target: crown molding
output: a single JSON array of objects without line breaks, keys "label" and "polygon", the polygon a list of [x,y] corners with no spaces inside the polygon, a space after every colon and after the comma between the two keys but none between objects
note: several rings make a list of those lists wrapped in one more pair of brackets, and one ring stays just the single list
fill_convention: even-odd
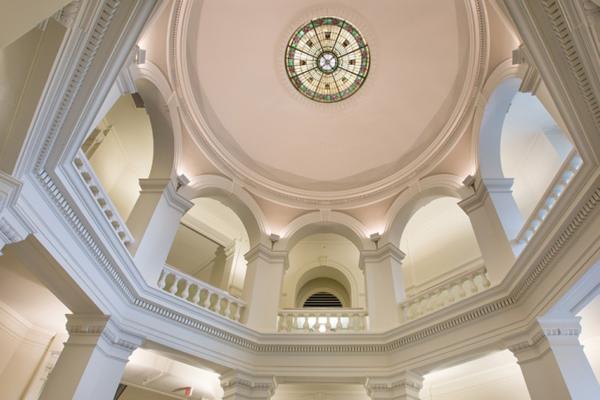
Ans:
[{"label": "crown molding", "polygon": [[458,139],[466,132],[471,121],[470,116],[476,106],[476,92],[482,83],[487,73],[489,51],[486,10],[481,0],[464,0],[468,13],[470,51],[466,77],[456,107],[446,125],[433,143],[415,160],[400,170],[377,182],[361,187],[346,190],[325,192],[306,190],[275,181],[260,174],[242,163],[219,140],[203,117],[200,107],[194,99],[189,69],[188,59],[193,56],[187,49],[189,29],[192,25],[189,20],[193,2],[186,0],[176,0],[170,20],[170,39],[168,43],[168,63],[169,75],[180,101],[182,119],[189,130],[193,139],[207,157],[221,172],[235,181],[239,181],[244,188],[256,195],[279,204],[302,208],[329,208],[346,209],[369,205],[397,194],[417,175],[424,176],[434,168],[453,148]]}]

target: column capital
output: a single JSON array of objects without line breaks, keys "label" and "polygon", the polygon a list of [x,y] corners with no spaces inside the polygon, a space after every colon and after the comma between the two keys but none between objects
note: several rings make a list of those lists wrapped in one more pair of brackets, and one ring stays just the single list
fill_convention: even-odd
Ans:
[{"label": "column capital", "polygon": [[166,201],[171,207],[184,214],[193,206],[193,203],[182,195],[183,194],[178,193],[176,184],[172,179],[162,178],[157,178],[155,179],[139,179],[139,184],[141,189],[140,194],[164,194]]},{"label": "column capital", "polygon": [[388,377],[376,377],[368,378],[365,384],[366,391],[372,400],[386,399],[395,400],[419,400],[419,393],[423,386],[423,377],[411,371],[407,371]]},{"label": "column capital", "polygon": [[514,178],[475,178],[472,185],[464,186],[461,192],[463,199],[458,204],[467,214],[483,206],[485,202],[491,193],[504,193],[511,194],[514,182]]},{"label": "column capital", "polygon": [[105,354],[126,362],[132,352],[140,346],[145,339],[120,328],[109,316],[94,314],[68,314],[66,327],[69,335],[66,345],[80,345],[99,346]]},{"label": "column capital", "polygon": [[244,256],[247,262],[250,263],[260,259],[270,264],[283,264],[286,269],[287,269],[289,263],[288,260],[288,251],[277,251],[270,249],[262,243],[259,243],[248,251]]},{"label": "column capital", "polygon": [[2,255],[2,248],[6,245],[24,240],[32,230],[18,212],[15,207],[16,203],[21,191],[22,183],[10,175],[0,171],[0,255]]},{"label": "column capital", "polygon": [[360,253],[359,265],[361,269],[364,269],[366,263],[379,263],[384,261],[387,259],[391,259],[397,263],[401,264],[405,257],[405,253],[400,250],[399,247],[391,243],[387,243],[375,250],[362,250]]},{"label": "column capital", "polygon": [[581,332],[580,317],[539,317],[534,326],[528,333],[527,338],[507,347],[515,356],[519,363],[523,363],[534,360],[542,356],[555,345],[571,345],[580,346],[578,338]]},{"label": "column capital", "polygon": [[223,374],[220,378],[222,387],[224,391],[223,400],[269,400],[273,395],[277,386],[276,379],[272,376],[263,376],[253,375],[238,371],[233,370]]},{"label": "column capital", "polygon": [[173,181],[168,178],[142,178],[138,180],[138,182],[141,190],[139,191],[142,193],[162,193],[167,186]]}]

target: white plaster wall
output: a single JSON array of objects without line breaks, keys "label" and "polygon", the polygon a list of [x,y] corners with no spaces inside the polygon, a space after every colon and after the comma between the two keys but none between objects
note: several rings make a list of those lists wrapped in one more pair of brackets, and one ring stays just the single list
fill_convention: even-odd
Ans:
[{"label": "white plaster wall", "polygon": [[207,268],[200,271],[201,267],[209,265],[215,258],[215,252],[218,246],[229,247],[234,244],[240,248],[234,255],[234,269],[232,286],[238,294],[242,292],[246,271],[246,262],[243,255],[250,250],[248,235],[242,222],[235,212],[220,202],[210,198],[199,198],[193,200],[194,205],[186,214],[182,221],[203,235],[200,235],[180,225],[167,259],[167,263],[206,282],[211,283],[212,268]]},{"label": "white plaster wall", "polygon": [[481,261],[481,254],[469,218],[457,204],[457,199],[446,197],[434,200],[417,211],[409,221],[403,233],[400,243],[400,248],[406,255],[403,264],[403,270],[408,293],[423,290],[435,284],[439,279],[472,267]]},{"label": "white plaster wall", "polygon": [[503,172],[506,177],[514,178],[513,195],[524,219],[527,219],[548,187],[572,146],[557,124],[536,97],[525,93],[518,93],[514,98],[503,125],[501,141],[501,159]]},{"label": "white plaster wall", "polygon": [[[289,253],[289,269],[285,272],[280,305],[285,308],[295,308],[299,288],[298,283],[303,276],[312,269],[322,266],[326,266],[337,270],[347,278],[351,285],[350,295],[351,307],[362,308],[366,307],[365,296],[365,286],[363,273],[359,268],[359,252],[352,242],[342,236],[334,234],[314,234],[303,239],[294,246]],[[332,275],[326,277],[336,279]]]},{"label": "white plaster wall", "polygon": [[112,125],[112,128],[90,160],[91,165],[121,216],[126,220],[130,213],[139,195],[139,179],[148,177],[152,165],[153,147],[152,129],[149,118],[145,110],[136,108],[130,95],[120,97],[99,125],[104,128]]}]

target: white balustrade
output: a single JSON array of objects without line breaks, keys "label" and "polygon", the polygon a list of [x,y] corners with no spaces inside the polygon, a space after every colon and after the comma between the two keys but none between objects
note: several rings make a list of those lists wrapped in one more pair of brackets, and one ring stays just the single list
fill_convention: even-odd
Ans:
[{"label": "white balustrade", "polygon": [[94,172],[92,167],[83,151],[79,150],[73,162],[74,165],[90,193],[100,208],[103,214],[123,244],[134,243],[133,237],[129,231],[124,220],[123,220]]},{"label": "white balustrade", "polygon": [[490,287],[490,282],[487,276],[487,272],[485,267],[479,267],[479,268],[456,275],[426,290],[416,294],[399,305],[402,321],[405,322],[416,319],[430,313],[443,308],[458,301],[485,290]]},{"label": "white balustrade", "polygon": [[541,225],[557,201],[564,192],[570,182],[582,165],[583,161],[574,148],[569,154],[546,191],[517,236],[512,242],[515,245],[523,247],[529,242]]},{"label": "white balustrade", "polygon": [[232,320],[239,322],[243,311],[246,305],[244,301],[233,296],[227,292],[190,276],[169,266],[165,266],[162,271],[158,283],[158,287],[162,290],[195,305],[209,310]]},{"label": "white balustrade", "polygon": [[279,312],[278,317],[278,328],[279,332],[301,333],[338,333],[361,332],[367,330],[368,323],[367,319],[368,315],[366,310],[362,309],[348,308],[302,308],[298,309],[284,309]]}]

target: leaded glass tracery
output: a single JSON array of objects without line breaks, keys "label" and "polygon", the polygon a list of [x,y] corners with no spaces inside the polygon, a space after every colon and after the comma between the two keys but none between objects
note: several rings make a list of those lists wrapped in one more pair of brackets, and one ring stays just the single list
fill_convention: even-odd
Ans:
[{"label": "leaded glass tracery", "polygon": [[349,97],[357,91],[363,84],[368,74],[370,62],[370,54],[368,45],[358,30],[347,21],[336,17],[322,17],[310,21],[298,29],[292,36],[288,44],[285,57],[286,69],[291,82],[300,93],[316,101],[328,103],[336,102]]}]

